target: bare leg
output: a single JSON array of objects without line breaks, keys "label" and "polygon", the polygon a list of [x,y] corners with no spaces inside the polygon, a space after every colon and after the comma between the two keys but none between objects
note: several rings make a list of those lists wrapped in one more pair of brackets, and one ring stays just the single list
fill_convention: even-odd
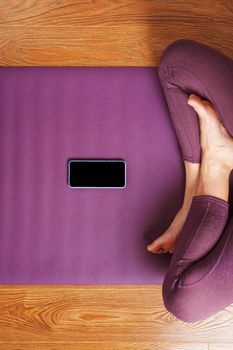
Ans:
[{"label": "bare leg", "polygon": [[229,178],[231,170],[222,166],[221,162],[213,162],[208,160],[208,157],[204,157],[201,165],[198,184],[196,189],[195,196],[204,195],[211,195],[222,199],[228,202],[229,194]]},{"label": "bare leg", "polygon": [[199,171],[200,167],[200,163],[192,163],[184,160],[185,172],[185,190],[183,203],[170,225],[162,235],[156,239],[151,244],[147,246],[147,249],[153,253],[160,253],[164,251],[173,252],[175,248],[175,243],[181,231],[187,216],[192,200],[198,181]]},{"label": "bare leg", "polygon": [[[203,100],[197,96],[192,94],[187,102],[195,109],[199,118],[199,123],[201,131],[202,163],[193,163],[185,162],[186,176],[186,183],[184,200],[183,205],[166,231],[158,238],[154,240],[151,244],[147,246],[147,250],[153,253],[158,253],[163,251],[168,252],[174,252],[176,241],[180,233],[186,219],[190,207],[191,201],[194,195],[204,194],[211,194],[228,201],[229,187],[227,180],[229,176],[229,172],[232,169],[233,159],[232,138],[226,130],[217,115],[212,105],[209,101]],[[219,177],[219,172],[225,181],[218,181]],[[222,186],[223,183],[228,185]]]},{"label": "bare leg", "polygon": [[185,191],[184,196],[183,203],[180,209],[169,227],[173,228],[176,232],[180,231],[187,216],[188,211],[189,211],[192,200],[193,197],[197,187],[200,168],[200,163],[193,163],[184,160],[185,172]]},{"label": "bare leg", "polygon": [[211,105],[209,102],[205,101],[203,105],[198,104],[198,98],[195,97],[192,101],[193,106],[195,106],[197,110],[200,122],[201,136],[202,159],[198,182],[195,193],[195,196],[206,194],[218,197],[228,202],[229,194],[229,179],[230,173],[233,167],[233,139],[218,118]]}]

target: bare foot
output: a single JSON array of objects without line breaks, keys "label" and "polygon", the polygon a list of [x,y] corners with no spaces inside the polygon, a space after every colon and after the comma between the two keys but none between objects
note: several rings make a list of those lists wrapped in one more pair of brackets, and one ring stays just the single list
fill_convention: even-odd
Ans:
[{"label": "bare foot", "polygon": [[186,219],[188,212],[188,208],[182,206],[178,212],[170,225],[162,235],[155,239],[152,243],[147,246],[147,250],[153,253],[173,253],[175,249],[175,245],[178,237],[180,233]]},{"label": "bare foot", "polygon": [[[222,166],[233,169],[233,139],[226,130],[219,118],[212,104],[208,100],[203,100],[199,97],[193,94],[191,94],[188,100],[188,104],[192,106],[198,114],[201,133],[201,139],[202,157],[217,163],[217,161],[221,162]],[[189,210],[189,205],[181,207],[171,224],[163,234],[147,246],[147,250],[153,253],[174,253],[176,243],[185,221]],[[192,197],[190,197],[188,202],[191,204]]]},{"label": "bare foot", "polygon": [[199,97],[193,94],[191,94],[187,103],[192,106],[196,111],[198,115],[200,124],[201,135],[202,161],[208,160],[208,162],[218,163],[224,168],[231,170],[233,169],[233,138],[228,132],[225,128],[213,106],[209,101],[203,100]]}]

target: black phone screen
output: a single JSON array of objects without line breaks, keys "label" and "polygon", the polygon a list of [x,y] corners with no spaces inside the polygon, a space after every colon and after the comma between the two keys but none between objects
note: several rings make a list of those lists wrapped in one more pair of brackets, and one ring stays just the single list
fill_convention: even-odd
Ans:
[{"label": "black phone screen", "polygon": [[124,160],[70,160],[68,163],[68,183],[70,187],[89,188],[93,187],[96,188],[100,187],[105,188],[124,188],[126,185],[126,164]]}]

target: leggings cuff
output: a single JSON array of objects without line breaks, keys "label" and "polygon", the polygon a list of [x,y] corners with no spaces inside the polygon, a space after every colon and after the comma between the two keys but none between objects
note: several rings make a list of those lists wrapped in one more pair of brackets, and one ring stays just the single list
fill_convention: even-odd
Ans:
[{"label": "leggings cuff", "polygon": [[223,204],[228,207],[229,207],[229,202],[221,198],[211,195],[196,195],[198,196],[193,196],[193,200],[204,200],[202,199],[211,200],[217,202],[221,203],[219,204]]}]

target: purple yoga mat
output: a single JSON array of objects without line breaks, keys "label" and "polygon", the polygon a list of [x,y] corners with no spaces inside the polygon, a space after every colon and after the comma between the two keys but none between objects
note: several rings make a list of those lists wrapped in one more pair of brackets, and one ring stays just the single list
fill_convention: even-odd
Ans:
[{"label": "purple yoga mat", "polygon": [[[184,187],[184,169],[180,151],[158,76],[157,67],[0,67],[0,253],[0,284],[161,284],[170,262],[171,254],[153,254],[146,251],[146,246],[162,233],[170,223],[182,203]],[[80,158],[125,159],[127,166],[126,189],[71,189],[67,184],[67,161]]]}]

